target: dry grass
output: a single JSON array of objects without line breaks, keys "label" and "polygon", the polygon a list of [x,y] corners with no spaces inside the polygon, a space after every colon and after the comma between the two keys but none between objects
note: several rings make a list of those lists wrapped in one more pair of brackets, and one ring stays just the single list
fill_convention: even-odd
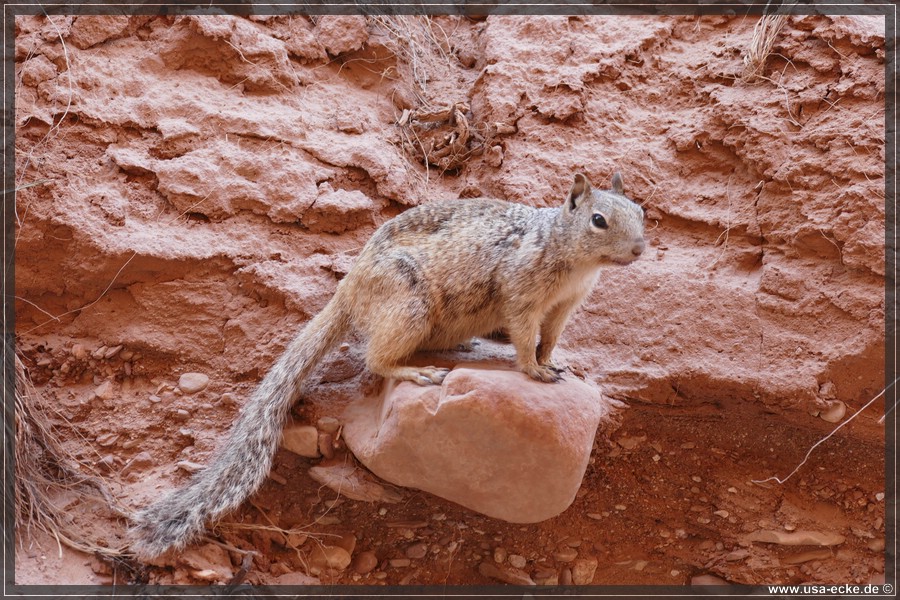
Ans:
[{"label": "dry grass", "polygon": [[435,75],[452,69],[452,60],[449,53],[449,41],[445,32],[428,16],[396,15],[394,16],[371,16],[369,21],[386,34],[386,45],[399,60],[401,68],[406,67],[409,71],[404,78],[414,83],[415,87],[414,92],[420,105],[431,109],[431,99],[429,95],[429,82]]},{"label": "dry grass", "polygon": [[15,355],[15,380],[14,433],[7,431],[8,437],[15,440],[15,514],[17,531],[31,533],[33,529],[44,532],[56,540],[61,554],[63,545],[79,551],[109,558],[128,558],[126,548],[112,548],[96,540],[96,532],[73,519],[68,507],[58,504],[60,498],[76,496],[79,502],[95,503],[104,511],[127,519],[127,514],[109,493],[106,482],[98,476],[83,474],[84,466],[61,445],[59,433],[47,417],[47,409],[34,387],[20,358]]},{"label": "dry grass", "polygon": [[743,57],[744,67],[740,78],[746,82],[753,82],[761,78],[764,71],[767,58],[771,54],[776,38],[786,22],[787,15],[780,14],[776,15],[763,15],[754,28],[753,35]]},{"label": "dry grass", "polygon": [[395,16],[372,16],[369,21],[384,35],[385,45],[396,57],[399,79],[408,83],[415,98],[415,108],[404,110],[398,121],[403,147],[409,155],[425,166],[435,166],[443,172],[458,169],[473,155],[481,153],[483,149],[483,135],[470,125],[471,114],[468,105],[458,97],[440,97],[447,92],[446,87],[442,90],[430,83],[452,81],[456,58],[452,55],[449,35],[429,16],[399,15]]}]

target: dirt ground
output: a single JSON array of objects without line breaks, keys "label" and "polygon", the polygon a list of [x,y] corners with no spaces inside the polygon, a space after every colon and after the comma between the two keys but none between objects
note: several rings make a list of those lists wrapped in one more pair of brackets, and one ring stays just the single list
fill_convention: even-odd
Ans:
[{"label": "dirt ground", "polygon": [[[314,481],[305,472],[318,461],[280,450],[274,471],[285,483],[269,480],[248,505],[219,527],[223,538],[239,547],[261,551],[245,581],[256,584],[304,583],[290,574],[308,571],[311,540],[297,552],[281,534],[230,529],[229,524],[276,525],[284,529],[303,529],[326,546],[338,536],[355,536],[355,554],[371,550],[380,565],[365,575],[347,572],[319,575],[322,583],[372,585],[498,583],[478,571],[480,563],[493,562],[497,552],[525,557],[524,571],[536,579],[563,581],[574,560],[559,553],[574,549],[578,559],[597,559],[594,585],[686,585],[700,575],[712,575],[731,583],[876,582],[884,580],[884,446],[876,416],[865,414],[816,450],[800,471],[784,484],[751,482],[786,475],[803,460],[804,452],[832,428],[824,424],[814,430],[740,402],[724,399],[713,404],[657,406],[636,403],[621,413],[621,422],[609,440],[600,435],[576,502],[560,516],[537,524],[517,525],[490,519],[426,493],[403,489],[399,504],[368,503],[347,499]],[[192,575],[203,570],[186,566],[131,570],[133,565],[112,565],[64,549],[61,561],[53,539],[27,538],[17,556],[17,581],[108,584],[116,582],[204,583]],[[119,432],[126,438],[164,440],[184,435],[157,409],[148,414],[147,401],[133,392],[124,397],[134,409],[111,408],[103,421],[116,420],[115,426],[101,429]],[[110,477],[137,507],[158,493],[158,488],[184,482],[184,473],[161,478],[156,471]],[[762,530],[813,531],[847,538],[838,546],[787,546],[748,542],[749,536]],[[77,518],[95,520],[94,531],[114,547],[121,539],[122,527],[96,520],[98,514],[75,503]],[[334,407],[304,408],[296,416],[298,421],[315,422],[318,415],[329,415]],[[426,556],[393,566],[391,559],[406,559],[411,546],[427,544]],[[203,423],[203,429],[227,428],[228,418],[217,424]],[[136,435],[134,424],[149,422],[149,430]],[[235,554],[230,565],[236,573],[241,558]],[[182,456],[159,460],[166,468]],[[334,460],[351,461],[344,453]]]},{"label": "dirt ground", "polygon": [[[53,497],[94,545],[124,549],[119,561],[74,552],[40,531],[17,530],[16,583],[225,583],[238,574],[250,584],[538,584],[862,583],[885,581],[885,401],[878,399],[804,458],[810,449],[884,389],[884,20],[877,17],[792,16],[778,35],[760,79],[742,78],[755,17],[404,17],[169,17],[16,17],[16,343],[47,415],[78,467],[102,477],[126,512],[145,506],[207,462],[246,398],[299,326],[324,305],[374,227],[412,205],[486,195],[543,207],[560,203],[576,170],[603,184],[620,169],[628,195],[646,207],[649,249],[637,263],[607,272],[568,326],[555,357],[580,368],[610,396],[629,405],[601,429],[574,505],[553,519],[527,526],[496,521],[421,491],[397,488],[399,503],[352,501],[313,480],[306,471],[319,462],[281,449],[264,488],[214,530],[215,540],[257,553],[244,573],[242,553],[208,542],[148,566],[128,559],[124,520],[70,492]],[[307,385],[292,420],[316,425],[323,416],[337,418],[366,382],[360,341],[351,337],[347,351],[331,354]],[[198,372],[210,378],[204,390],[188,394],[177,387],[181,374]],[[353,560],[339,568],[311,568],[336,546]],[[333,463],[357,464],[339,441]]]}]

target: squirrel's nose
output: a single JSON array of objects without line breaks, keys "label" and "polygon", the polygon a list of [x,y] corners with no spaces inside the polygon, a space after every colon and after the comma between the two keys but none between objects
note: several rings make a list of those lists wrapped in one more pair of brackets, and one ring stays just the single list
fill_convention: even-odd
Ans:
[{"label": "squirrel's nose", "polygon": [[643,252],[645,248],[645,242],[643,238],[638,238],[640,239],[635,240],[632,249],[632,253],[636,256],[640,256]]}]

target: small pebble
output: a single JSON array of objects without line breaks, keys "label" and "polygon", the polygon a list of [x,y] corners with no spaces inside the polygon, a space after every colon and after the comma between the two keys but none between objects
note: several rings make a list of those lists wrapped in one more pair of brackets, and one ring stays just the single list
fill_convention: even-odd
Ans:
[{"label": "small pebble", "polygon": [[364,551],[357,554],[352,563],[352,567],[353,572],[362,575],[368,574],[376,568],[378,564],[378,560],[374,552],[370,551]]},{"label": "small pebble", "polygon": [[725,555],[724,559],[730,562],[734,562],[742,560],[748,557],[750,553],[748,549],[739,549],[731,552]]},{"label": "small pebble", "polygon": [[424,558],[427,554],[428,550],[428,545],[425,543],[420,542],[420,543],[413,544],[408,547],[405,552],[406,557],[412,559],[420,559]]},{"label": "small pebble", "polygon": [[99,398],[105,400],[109,400],[114,396],[115,392],[113,384],[111,381],[105,381],[95,390],[94,394]]},{"label": "small pebble", "polygon": [[318,434],[318,448],[323,457],[330,459],[334,457],[335,453],[333,436],[329,433],[323,433]]},{"label": "small pebble", "polygon": [[298,455],[310,458],[317,458],[320,456],[319,449],[319,437],[318,430],[314,427],[307,425],[290,425],[283,430],[282,435],[281,446],[286,449]]},{"label": "small pebble", "polygon": [[559,577],[559,581],[560,585],[573,585],[573,575],[571,570],[567,567],[562,569]]},{"label": "small pebble", "polygon": [[97,437],[96,440],[98,444],[103,447],[107,447],[115,445],[118,440],[120,436],[114,433],[106,433],[108,434],[103,434]]},{"label": "small pebble", "polygon": [[154,461],[149,452],[144,451],[136,455],[126,463],[122,470],[122,474],[124,475],[135,469],[145,469],[153,465]]},{"label": "small pebble", "polygon": [[577,559],[574,563],[572,569],[572,580],[575,585],[588,585],[592,583],[594,578],[595,573],[598,566],[598,560],[594,559]]},{"label": "small pebble", "polygon": [[398,568],[403,568],[411,566],[411,560],[408,558],[396,558],[388,560],[391,567]]},{"label": "small pebble", "polygon": [[175,466],[189,473],[195,473],[203,469],[204,465],[197,463],[189,461],[179,461]]},{"label": "small pebble", "polygon": [[309,561],[311,574],[317,571],[321,572],[327,570],[344,571],[351,564],[351,556],[349,552],[342,547],[336,546],[329,546],[315,545],[310,554]]},{"label": "small pebble", "polygon": [[556,561],[561,562],[570,562],[576,558],[578,554],[577,550],[570,548],[566,548],[554,553],[553,552],[553,557]]},{"label": "small pebble", "polygon": [[103,358],[109,360],[113,358],[123,349],[123,345],[117,345],[106,350],[103,355]]},{"label": "small pebble", "polygon": [[338,419],[329,416],[325,416],[318,419],[317,424],[317,428],[321,431],[325,433],[332,434],[336,433],[340,427],[340,423]]},{"label": "small pebble", "polygon": [[71,353],[74,358],[78,360],[83,360],[88,357],[88,353],[84,345],[77,343],[72,346]]},{"label": "small pebble", "polygon": [[192,394],[198,392],[206,388],[209,382],[209,378],[207,375],[200,373],[183,373],[179,379],[178,387],[183,393]]},{"label": "small pebble", "polygon": [[505,562],[508,556],[507,551],[501,547],[496,547],[493,552],[493,558],[495,562],[501,564]]},{"label": "small pebble", "polygon": [[181,409],[177,409],[172,415],[175,420],[180,421],[186,421],[190,419],[190,414],[187,410]]},{"label": "small pebble", "polygon": [[808,531],[784,532],[773,530],[760,530],[750,533],[745,537],[745,541],[752,542],[772,543],[782,545],[830,546],[841,545],[845,540],[844,536],[837,534],[828,532]]},{"label": "small pebble", "polygon": [[836,400],[829,403],[828,408],[820,413],[819,417],[829,423],[837,423],[841,421],[846,414],[846,406],[842,401]]},{"label": "small pebble", "polygon": [[491,562],[486,561],[479,564],[478,569],[479,573],[485,576],[507,583],[514,585],[522,585],[533,586],[535,583],[528,574],[518,569],[512,568],[503,568]]},{"label": "small pebble", "polygon": [[522,556],[517,554],[509,555],[508,560],[511,566],[519,569],[523,569],[527,563],[526,559]]}]

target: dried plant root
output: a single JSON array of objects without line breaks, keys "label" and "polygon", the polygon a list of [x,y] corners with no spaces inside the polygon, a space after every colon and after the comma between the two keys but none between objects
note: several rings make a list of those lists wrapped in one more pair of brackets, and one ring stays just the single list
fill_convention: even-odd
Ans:
[{"label": "dried plant root", "polygon": [[438,108],[429,109],[424,107],[414,110],[405,110],[398,121],[405,149],[411,154],[429,165],[435,166],[445,171],[460,168],[471,156],[483,152],[484,142],[482,136],[471,127],[467,115],[469,108],[465,102],[458,102]]},{"label": "dried plant root", "polygon": [[15,517],[17,530],[28,532],[33,528],[46,533],[56,540],[61,554],[63,545],[79,551],[109,558],[125,558],[129,556],[125,548],[112,548],[92,537],[93,532],[75,522],[67,510],[53,502],[64,492],[75,493],[83,500],[96,503],[118,516],[127,518],[127,514],[109,493],[106,482],[97,476],[85,475],[78,466],[78,461],[63,448],[59,441],[59,435],[43,411],[40,398],[33,386],[21,359],[15,355],[15,377],[14,434],[6,437],[15,440]]}]

